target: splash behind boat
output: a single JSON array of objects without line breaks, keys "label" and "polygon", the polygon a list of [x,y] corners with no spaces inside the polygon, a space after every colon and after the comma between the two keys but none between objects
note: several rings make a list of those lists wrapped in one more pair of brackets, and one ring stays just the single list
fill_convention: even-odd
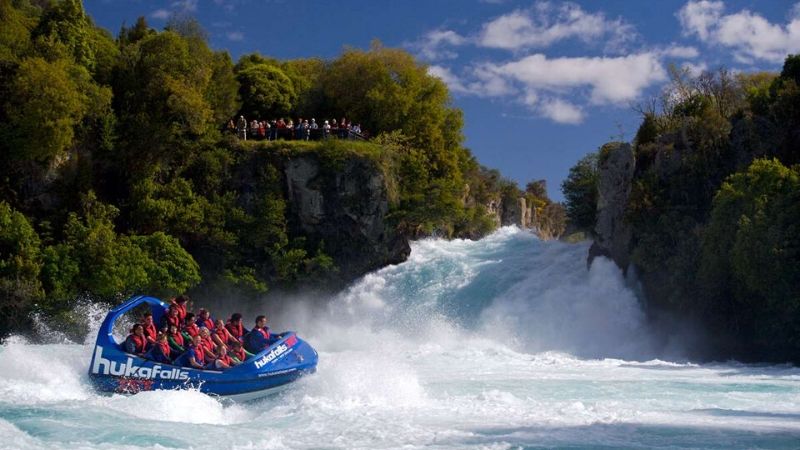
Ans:
[{"label": "splash behind boat", "polygon": [[147,390],[196,388],[205,393],[231,398],[242,402],[261,397],[305,375],[315,372],[318,357],[317,352],[293,332],[286,332],[281,339],[241,364],[225,370],[203,370],[156,362],[125,352],[124,346],[117,342],[113,335],[114,325],[122,315],[143,304],[149,305],[154,319],[158,324],[167,311],[168,305],[153,297],[135,296],[108,313],[99,330],[89,369],[89,377],[98,390],[107,392],[134,393]]}]

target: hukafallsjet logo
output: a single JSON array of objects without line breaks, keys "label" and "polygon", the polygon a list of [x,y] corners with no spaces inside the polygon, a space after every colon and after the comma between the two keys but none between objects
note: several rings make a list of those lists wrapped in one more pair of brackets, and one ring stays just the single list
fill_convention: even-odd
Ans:
[{"label": "hukafallsjet logo", "polygon": [[100,346],[96,346],[94,357],[94,362],[92,368],[92,373],[97,374],[149,379],[182,380],[189,380],[189,372],[175,368],[163,369],[161,365],[156,364],[151,367],[146,367],[134,365],[133,359],[130,357],[123,363],[107,359],[102,356],[103,348]]},{"label": "hukafallsjet logo", "polygon": [[297,340],[296,335],[292,335],[285,340],[285,341],[274,348],[268,353],[259,359],[255,361],[255,367],[258,369],[275,360],[279,357],[285,354],[290,348],[296,344]]}]

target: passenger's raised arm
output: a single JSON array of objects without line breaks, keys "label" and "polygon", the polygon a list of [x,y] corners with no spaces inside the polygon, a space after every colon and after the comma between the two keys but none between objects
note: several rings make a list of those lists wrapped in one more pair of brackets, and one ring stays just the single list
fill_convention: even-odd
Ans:
[{"label": "passenger's raised arm", "polygon": [[243,325],[242,314],[238,313],[233,313],[231,317],[226,325],[226,327],[232,336],[241,342],[243,342],[245,335],[249,332]]}]

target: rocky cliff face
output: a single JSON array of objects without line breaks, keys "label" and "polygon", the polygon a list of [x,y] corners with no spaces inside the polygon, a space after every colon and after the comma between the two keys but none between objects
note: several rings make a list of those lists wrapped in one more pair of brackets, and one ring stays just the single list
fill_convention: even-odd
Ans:
[{"label": "rocky cliff face", "polygon": [[631,229],[624,219],[624,214],[631,188],[631,182],[634,174],[635,164],[634,152],[630,144],[624,143],[613,143],[605,145],[600,153],[597,216],[595,229],[596,237],[589,253],[589,264],[597,256],[605,256],[610,258],[623,270],[627,269],[629,262],[629,254],[631,238]]},{"label": "rocky cliff face", "polygon": [[532,224],[531,222],[532,210],[531,206],[527,205],[527,201],[523,196],[515,200],[504,201],[502,205],[501,224],[504,225],[515,225],[521,228],[530,228]]},{"label": "rocky cliff face", "polygon": [[335,167],[321,161],[318,155],[310,153],[301,155],[285,157],[278,162],[282,168],[287,202],[287,219],[291,235],[303,236],[311,242],[324,242],[325,252],[334,259],[343,280],[349,280],[386,265],[402,262],[408,257],[410,250],[408,241],[387,224],[386,216],[389,210],[388,194],[385,178],[379,167],[370,159],[352,156],[337,162]]},{"label": "rocky cliff face", "polygon": [[492,200],[486,205],[488,213],[494,218],[495,223],[498,227],[503,226],[515,225],[524,229],[533,227],[533,207],[528,205],[524,196],[517,199],[506,199]]}]

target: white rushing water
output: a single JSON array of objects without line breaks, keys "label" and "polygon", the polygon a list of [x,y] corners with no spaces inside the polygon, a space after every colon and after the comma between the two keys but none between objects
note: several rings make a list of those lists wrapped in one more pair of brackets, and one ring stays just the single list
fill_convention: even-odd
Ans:
[{"label": "white rushing water", "polygon": [[800,448],[800,369],[789,366],[759,366],[734,363],[698,364],[683,361],[680,346],[651,336],[635,297],[611,262],[599,259],[588,272],[585,265],[586,246],[539,241],[531,235],[508,227],[479,242],[427,240],[414,243],[409,261],[366,276],[323,308],[300,300],[273,316],[273,324],[295,329],[320,351],[319,371],[280,393],[254,403],[230,404],[193,391],[146,392],[133,396],[99,395],[88,386],[86,376],[93,334],[86,344],[74,344],[56,335],[52,344],[34,345],[13,337],[0,347],[0,448],[62,448],[66,449],[173,448],[305,449],[310,448],[581,448]]}]

